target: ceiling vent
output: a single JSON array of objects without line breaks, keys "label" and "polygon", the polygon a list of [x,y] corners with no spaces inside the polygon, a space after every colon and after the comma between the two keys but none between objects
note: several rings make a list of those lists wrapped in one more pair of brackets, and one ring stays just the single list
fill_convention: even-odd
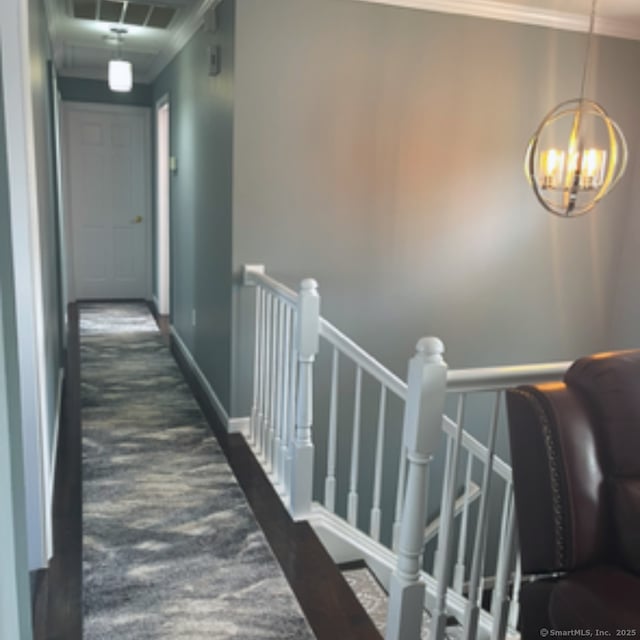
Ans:
[{"label": "ceiling vent", "polygon": [[108,22],[114,24],[136,25],[162,29],[168,28],[174,18],[177,11],[176,7],[138,2],[111,0],[73,0],[73,12],[75,18]]}]

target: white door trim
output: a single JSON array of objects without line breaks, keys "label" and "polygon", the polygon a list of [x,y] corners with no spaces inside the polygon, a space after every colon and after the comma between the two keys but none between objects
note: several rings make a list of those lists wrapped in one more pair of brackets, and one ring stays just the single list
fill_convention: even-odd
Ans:
[{"label": "white door trim", "polygon": [[[122,105],[117,105],[62,101],[63,152],[64,156],[64,205],[67,221],[68,271],[68,279],[67,288],[70,301],[77,301],[77,296],[74,275],[75,271],[73,245],[74,247],[73,230],[73,222],[74,214],[70,201],[71,188],[70,163],[70,155],[69,114],[75,111],[113,114],[142,114],[144,118],[143,143],[144,153],[144,173],[146,177],[144,193],[145,200],[144,215],[146,220],[151,221],[151,120],[149,107]],[[145,248],[146,258],[145,263],[146,271],[145,300],[152,300],[152,273],[151,262],[152,250],[151,243],[152,237],[150,224],[145,224]]]},{"label": "white door trim", "polygon": [[49,501],[50,461],[49,425],[53,417],[48,415],[43,295],[37,178],[29,42],[28,0],[12,0],[13,7],[3,12],[0,24],[0,44],[2,48],[2,69],[9,180],[17,329],[20,367],[21,409],[25,466],[26,502],[28,526],[27,533],[30,570],[46,567],[52,554],[52,521]]},{"label": "white door trim", "polygon": [[[156,102],[155,111],[156,133],[155,157],[156,193],[156,216],[155,220],[156,238],[157,298],[156,302],[157,310],[160,315],[170,315],[170,289],[171,285],[170,270],[170,235],[171,231],[170,218],[170,175],[169,160],[171,145],[171,137],[170,116],[171,110],[169,94],[165,94]],[[165,131],[161,131],[162,122],[161,113],[166,108],[167,110]]]}]

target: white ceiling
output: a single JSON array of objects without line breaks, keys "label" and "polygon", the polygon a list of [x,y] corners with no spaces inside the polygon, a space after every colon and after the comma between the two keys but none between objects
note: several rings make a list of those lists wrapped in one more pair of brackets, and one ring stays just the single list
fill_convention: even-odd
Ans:
[{"label": "white ceiling", "polygon": [[[121,48],[122,56],[132,61],[134,68],[135,82],[149,83],[190,38],[206,16],[214,16],[211,10],[220,0],[131,0],[116,0],[126,6],[140,3],[151,6],[175,7],[176,13],[166,29],[117,23],[93,19],[82,19],[74,17],[74,0],[44,0],[47,14],[56,67],[60,75],[102,79],[106,79],[107,61],[116,55],[117,47],[111,29],[117,26],[127,29]],[[100,9],[100,3],[107,0],[83,0],[93,2]]]},{"label": "white ceiling", "polygon": [[[357,0],[366,2],[448,13],[459,14],[579,31],[587,31],[592,0]],[[108,60],[115,55],[115,44],[104,39],[115,24],[98,20],[86,20],[73,17],[74,0],[44,0],[47,10],[56,66],[60,75],[105,79]],[[188,40],[205,17],[214,14],[209,10],[221,0],[132,0],[150,5],[171,6],[177,9],[175,17],[166,29],[124,25],[128,30],[122,49],[123,55],[133,61],[136,82],[150,82]],[[607,35],[640,40],[640,0],[598,0],[597,9],[596,31]],[[100,2],[109,0],[79,0],[83,2]],[[126,4],[129,0],[117,0]]]}]

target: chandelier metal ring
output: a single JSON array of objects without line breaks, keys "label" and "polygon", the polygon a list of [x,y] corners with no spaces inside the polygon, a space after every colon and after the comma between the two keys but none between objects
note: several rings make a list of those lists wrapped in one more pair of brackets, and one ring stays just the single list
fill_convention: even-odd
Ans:
[{"label": "chandelier metal ring", "polygon": [[[525,157],[525,174],[540,204],[549,212],[560,217],[575,217],[591,211],[600,200],[612,190],[624,173],[628,162],[628,150],[626,141],[620,127],[596,101],[581,98],[562,102],[548,113],[530,140]],[[540,152],[540,140],[545,130],[566,117],[572,117],[572,125],[566,151],[556,151],[558,166],[551,167],[545,166],[544,155],[547,151]],[[586,117],[596,118],[605,129],[608,142],[608,150],[586,149],[582,135],[583,124]],[[603,164],[596,167],[597,159]]]}]

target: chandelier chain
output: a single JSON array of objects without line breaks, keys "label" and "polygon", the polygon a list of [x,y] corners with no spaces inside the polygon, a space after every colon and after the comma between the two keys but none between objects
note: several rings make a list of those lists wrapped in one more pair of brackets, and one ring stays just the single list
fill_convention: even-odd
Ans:
[{"label": "chandelier chain", "polygon": [[586,49],[585,60],[583,70],[580,93],[580,102],[584,100],[587,77],[591,54],[592,44],[594,36],[595,26],[595,20],[597,0],[593,0],[591,9],[589,29]]}]

